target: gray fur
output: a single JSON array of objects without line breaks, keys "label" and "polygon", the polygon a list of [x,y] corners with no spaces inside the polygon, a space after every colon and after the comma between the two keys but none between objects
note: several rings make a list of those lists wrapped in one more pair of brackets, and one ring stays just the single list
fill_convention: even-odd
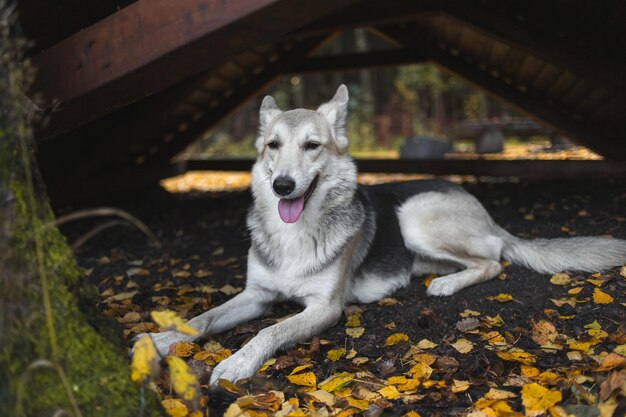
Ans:
[{"label": "gray fur", "polygon": [[[435,273],[444,275],[432,281],[427,291],[429,295],[443,296],[455,293],[466,287],[495,278],[501,271],[500,259],[504,258],[542,272],[550,273],[562,270],[598,271],[626,262],[626,242],[616,239],[588,238],[524,240],[513,236],[499,227],[475,198],[458,186],[441,180],[416,181],[359,188],[355,165],[346,152],[345,123],[349,91],[342,85],[331,101],[320,106],[317,111],[299,109],[282,112],[271,97],[265,97],[260,112],[260,128],[256,144],[259,155],[252,171],[252,190],[254,201],[246,220],[253,240],[248,257],[248,278],[245,290],[227,302],[188,321],[203,336],[224,331],[262,314],[271,303],[288,298],[304,305],[302,312],[263,330],[232,356],[217,365],[211,377],[212,386],[221,378],[234,381],[252,376],[263,362],[278,350],[318,334],[338,320],[345,305],[353,301],[368,302],[377,300],[408,284],[412,275]],[[306,202],[295,224],[281,221],[277,208],[281,197]],[[197,338],[170,331],[151,335],[160,354],[165,356],[171,343]],[[271,184],[279,176],[287,176],[295,181],[295,189],[287,196],[277,196]],[[318,143],[319,147],[306,147],[312,141]]]}]

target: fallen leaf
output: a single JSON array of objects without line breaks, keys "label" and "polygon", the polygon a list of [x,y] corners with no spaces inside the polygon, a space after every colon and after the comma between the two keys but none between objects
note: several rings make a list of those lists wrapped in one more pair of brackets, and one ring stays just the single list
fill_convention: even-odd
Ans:
[{"label": "fallen leaf", "polygon": [[376,391],[381,394],[384,398],[389,399],[393,399],[397,398],[400,394],[400,392],[393,386],[387,386]]},{"label": "fallen leaf", "polygon": [[598,372],[603,372],[611,370],[617,368],[626,367],[626,357],[619,355],[615,353],[610,353],[605,356],[601,363],[599,367],[598,367],[593,371]]},{"label": "fallen leaf", "polygon": [[533,341],[539,345],[543,345],[549,342],[554,342],[554,341],[558,335],[558,333],[554,325],[550,322],[546,320],[542,320],[535,322],[531,320],[532,330],[533,332],[532,337]]},{"label": "fallen leaf", "polygon": [[296,385],[303,386],[312,387],[316,387],[317,383],[316,382],[316,375],[312,372],[306,372],[298,374],[287,376],[287,379],[292,383]]},{"label": "fallen leaf", "polygon": [[321,402],[331,407],[335,406],[336,399],[335,395],[327,391],[321,390],[315,390],[317,391],[307,392],[306,395],[307,395],[314,398],[316,401]]},{"label": "fallen leaf", "polygon": [[453,343],[452,347],[458,351],[458,352],[463,354],[468,353],[472,350],[474,346],[473,343],[466,339],[462,338]]},{"label": "fallen leaf", "polygon": [[172,355],[179,357],[189,357],[195,354],[200,351],[200,346],[192,342],[178,342],[171,346],[169,352]]},{"label": "fallen leaf", "polygon": [[621,370],[623,371],[617,372],[617,371],[610,373],[605,381],[603,381],[600,387],[600,398],[604,401],[608,399],[612,394],[616,390],[622,386],[626,381],[626,370]]},{"label": "fallen leaf", "polygon": [[319,388],[326,391],[331,392],[335,391],[335,390],[340,388],[354,379],[354,374],[347,372],[342,372],[331,376],[319,384]]},{"label": "fallen leaf", "polygon": [[593,297],[593,299],[594,303],[599,304],[608,304],[614,301],[614,298],[610,295],[602,291],[598,288],[594,288]]},{"label": "fallen leaf", "polygon": [[393,298],[383,298],[377,302],[378,305],[385,306],[391,306],[400,304],[400,303],[397,299]]},{"label": "fallen leaf", "polygon": [[451,387],[452,392],[457,393],[466,391],[470,386],[470,382],[466,380],[459,380],[453,379],[453,383]]},{"label": "fallen leaf", "polygon": [[141,384],[157,377],[160,369],[159,364],[160,359],[151,337],[146,334],[140,337],[134,345],[131,366],[131,380],[136,383]]},{"label": "fallen leaf", "polygon": [[428,380],[432,374],[433,370],[430,366],[423,363],[418,363],[410,369],[408,373],[412,375],[414,379],[415,378],[421,380]]},{"label": "fallen leaf", "polygon": [[166,360],[170,373],[170,378],[174,391],[180,396],[187,406],[194,410],[198,410],[199,406],[200,388],[195,376],[190,372],[186,363],[180,358],[173,356],[168,356]]},{"label": "fallen leaf", "polygon": [[330,361],[335,362],[345,354],[345,348],[339,348],[341,349],[337,349],[329,350],[327,353],[327,357]]},{"label": "fallen leaf", "polygon": [[181,402],[180,400],[176,399],[166,399],[161,401],[161,403],[167,414],[171,417],[184,417],[189,414],[189,410],[186,405]]},{"label": "fallen leaf", "polygon": [[581,286],[573,288],[569,290],[568,289],[568,294],[571,295],[575,295],[579,294],[582,291],[583,287]]},{"label": "fallen leaf", "polygon": [[390,336],[386,339],[385,346],[392,346],[396,344],[401,341],[408,341],[409,339],[408,335],[404,333],[395,333]]},{"label": "fallen leaf", "polygon": [[514,361],[523,363],[527,365],[533,364],[536,360],[535,355],[519,350],[512,349],[507,352],[496,352],[497,356],[507,361]]},{"label": "fallen leaf", "polygon": [[513,299],[512,295],[503,293],[501,293],[496,296],[490,296],[486,297],[488,300],[501,302],[502,303],[508,302],[512,300],[514,300]]},{"label": "fallen leaf", "polygon": [[357,327],[353,328],[347,328],[345,329],[345,333],[349,336],[353,338],[360,338],[364,333],[365,329],[362,327]]},{"label": "fallen leaf", "polygon": [[571,280],[571,278],[568,274],[562,273],[555,273],[550,279],[550,283],[561,286],[567,285]]},{"label": "fallen leaf", "polygon": [[427,339],[423,339],[419,341],[417,345],[419,349],[426,350],[431,349],[438,346],[437,344]]},{"label": "fallen leaf", "polygon": [[233,295],[238,293],[242,291],[243,289],[240,287],[233,287],[232,285],[228,284],[220,288],[219,291],[227,295]]},{"label": "fallen leaf", "polygon": [[522,401],[525,408],[525,416],[537,416],[542,414],[551,407],[562,400],[562,396],[560,391],[554,391],[547,389],[536,383],[531,383],[523,386],[521,391]]},{"label": "fallen leaf", "polygon": [[475,317],[466,317],[468,318],[464,318],[456,323],[456,329],[462,332],[467,332],[472,331],[480,327],[481,323],[480,319],[479,319]]},{"label": "fallen leaf", "polygon": [[159,325],[161,331],[165,331],[174,330],[184,334],[191,335],[199,335],[198,331],[189,325],[173,311],[166,310],[164,311],[155,311],[151,312],[151,316],[154,321]]}]

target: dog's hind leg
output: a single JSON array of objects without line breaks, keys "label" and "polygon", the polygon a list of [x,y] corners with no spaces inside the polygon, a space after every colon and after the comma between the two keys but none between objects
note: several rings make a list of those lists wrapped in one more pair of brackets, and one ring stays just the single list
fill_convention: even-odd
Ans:
[{"label": "dog's hind leg", "polygon": [[427,292],[430,295],[450,295],[468,286],[494,278],[502,271],[499,262],[504,242],[497,234],[497,227],[482,205],[471,195],[461,192],[427,192],[415,196],[406,201],[398,210],[398,218],[406,247],[415,252],[417,257],[424,256],[433,262],[440,262],[442,266],[457,265],[467,268],[461,271],[447,275],[433,280]]},{"label": "dog's hind leg", "polygon": [[183,341],[193,341],[204,336],[211,334],[219,333],[230,329],[241,323],[251,320],[263,314],[267,307],[276,298],[272,293],[249,285],[244,291],[223,304],[191,319],[188,323],[190,326],[198,330],[199,334],[194,336],[188,335],[175,331],[169,331],[158,333],[149,333],[161,357],[167,355],[170,345]]},{"label": "dog's hind leg", "polygon": [[467,269],[463,270],[459,272],[437,278],[431,282],[427,290],[427,294],[433,296],[444,296],[451,295],[466,287],[473,285],[492,279],[501,272],[502,268],[499,262],[493,260],[475,259],[467,264]]}]

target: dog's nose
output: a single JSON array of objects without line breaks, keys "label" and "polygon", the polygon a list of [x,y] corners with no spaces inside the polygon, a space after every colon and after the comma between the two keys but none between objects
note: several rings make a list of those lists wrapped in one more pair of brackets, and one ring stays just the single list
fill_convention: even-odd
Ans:
[{"label": "dog's nose", "polygon": [[273,188],[277,194],[282,195],[280,196],[285,196],[291,193],[295,188],[295,181],[291,178],[287,176],[279,176],[274,180],[273,184]]}]

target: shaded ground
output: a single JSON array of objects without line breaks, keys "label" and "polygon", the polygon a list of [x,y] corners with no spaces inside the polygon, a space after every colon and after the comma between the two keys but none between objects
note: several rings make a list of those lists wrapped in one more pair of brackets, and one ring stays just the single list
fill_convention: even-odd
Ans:
[{"label": "shaded ground", "polygon": [[[620,376],[624,363],[594,372],[614,349],[623,355],[626,341],[626,277],[620,275],[620,267],[602,275],[571,274],[567,285],[551,285],[550,277],[513,265],[507,266],[502,277],[445,298],[426,298],[424,277],[415,279],[409,288],[393,294],[393,299],[384,304],[359,305],[350,323],[341,322],[318,337],[289,351],[276,354],[277,362],[235,394],[203,390],[206,406],[219,416],[239,395],[265,393],[271,389],[284,392],[285,400],[295,396],[302,411],[331,415],[369,410],[368,415],[402,415],[413,409],[422,415],[463,415],[492,387],[510,391],[513,396],[500,402],[488,396],[473,415],[513,415],[505,407],[524,414],[520,393],[523,386],[534,382],[562,395],[557,403],[576,415],[612,415],[606,405],[598,408],[601,399],[622,404],[615,415],[623,415],[624,397],[599,391],[608,375]],[[187,319],[227,300],[244,286],[248,238],[244,218],[250,201],[249,192],[171,194],[157,191],[120,206],[142,219],[158,236],[164,247],[150,248],[145,237],[132,229],[111,229],[80,248],[79,263],[90,271],[89,279],[100,287],[100,309],[123,323],[126,340],[136,333],[152,329],[149,311],[166,308],[178,311]],[[626,182],[467,183],[465,186],[488,208],[495,220],[507,230],[521,237],[565,237],[570,235],[611,235],[626,238]],[[278,305],[263,318],[213,337],[223,347],[235,351],[261,328],[299,310],[296,305]],[[270,415],[283,399],[271,395],[239,402],[252,415]],[[347,382],[333,391],[332,399],[314,397],[298,391],[319,389],[320,382],[339,373]],[[295,375],[314,373],[318,387],[304,389],[286,379],[297,365],[313,364]],[[211,361],[190,359],[189,364],[204,384],[209,375]],[[71,243],[95,224],[88,222],[65,229]],[[545,321],[554,325],[554,331],[548,329],[543,351],[536,339],[541,335],[538,329]],[[600,304],[592,296],[597,289],[614,297],[610,303]],[[388,337],[401,332],[409,339],[385,346]],[[509,293],[514,300],[501,302],[486,297]],[[460,340],[471,341],[472,351],[461,353],[465,342],[452,346]],[[164,398],[172,395],[165,384],[158,385]],[[354,337],[361,331],[348,331],[346,325],[365,329],[359,337]],[[459,325],[462,315],[476,318]],[[519,356],[513,346],[532,356]],[[571,302],[558,306],[551,299]],[[394,376],[403,376],[408,380],[389,379]],[[194,348],[181,356],[194,355]],[[303,415],[295,408],[291,415]],[[341,356],[334,362],[327,357]],[[410,380],[421,380],[410,387]],[[437,345],[431,348],[425,339]]]}]

